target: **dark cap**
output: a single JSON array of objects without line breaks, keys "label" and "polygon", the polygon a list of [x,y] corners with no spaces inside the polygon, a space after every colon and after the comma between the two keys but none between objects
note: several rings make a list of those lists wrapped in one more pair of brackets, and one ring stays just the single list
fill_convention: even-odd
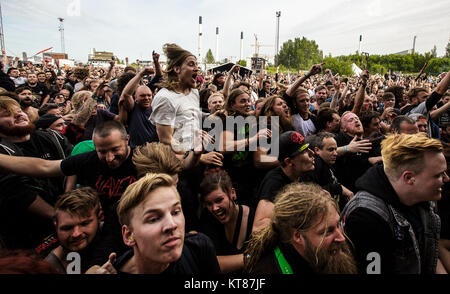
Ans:
[{"label": "dark cap", "polygon": [[61,116],[54,114],[49,113],[40,117],[34,122],[36,129],[44,129],[49,128],[52,123],[61,118]]},{"label": "dark cap", "polygon": [[295,131],[289,131],[282,134],[279,139],[279,153],[278,160],[281,162],[286,158],[295,156],[306,150],[309,146],[309,143],[306,143],[304,136],[299,133]]}]

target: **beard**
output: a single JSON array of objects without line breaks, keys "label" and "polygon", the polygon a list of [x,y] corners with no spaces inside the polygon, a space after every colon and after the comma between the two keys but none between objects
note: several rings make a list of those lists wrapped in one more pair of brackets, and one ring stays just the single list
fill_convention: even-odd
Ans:
[{"label": "beard", "polygon": [[32,100],[24,99],[20,101],[20,103],[21,107],[25,108],[31,106],[33,106],[34,102]]},{"label": "beard", "polygon": [[[306,260],[310,263],[317,273],[324,274],[357,274],[357,269],[356,262],[348,246],[345,242],[333,244],[328,248],[322,248],[318,249],[311,244],[307,238],[306,240],[306,246],[304,254]],[[337,253],[333,253],[334,250]]]},{"label": "beard", "polygon": [[6,126],[0,125],[0,134],[2,134],[8,137],[20,137],[31,134],[35,129],[35,128],[34,124],[30,123],[28,125],[24,126]]}]

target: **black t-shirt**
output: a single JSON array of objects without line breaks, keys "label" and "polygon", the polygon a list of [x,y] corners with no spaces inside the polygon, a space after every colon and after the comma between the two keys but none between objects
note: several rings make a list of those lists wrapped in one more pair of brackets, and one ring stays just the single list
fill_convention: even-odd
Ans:
[{"label": "black t-shirt", "polygon": [[[217,255],[234,255],[243,253],[245,249],[245,243],[242,248],[238,249],[236,244],[241,230],[242,217],[243,213],[242,210],[242,206],[239,206],[239,212],[235,228],[235,234],[231,243],[230,243],[226,237],[225,228],[223,224],[222,224],[206,209],[203,210],[200,219],[201,226],[200,230],[209,237],[212,241],[215,247]],[[254,220],[255,210],[250,208],[248,217],[247,222],[247,228],[245,241],[249,240]]]},{"label": "black t-shirt", "polygon": [[[356,193],[355,183],[357,179],[365,173],[365,171],[371,167],[371,165],[367,159],[372,155],[365,153],[357,153],[347,152],[338,157],[335,164],[336,176],[340,183],[353,192]],[[335,137],[338,147],[348,145],[354,138],[344,133],[340,133]]]},{"label": "black t-shirt", "polygon": [[[228,172],[233,182],[233,186],[236,190],[239,203],[252,207],[256,207],[256,190],[258,185],[256,169],[253,162],[253,151],[250,151],[250,147],[246,147],[245,150],[232,152],[224,155],[223,165],[225,170]],[[249,137],[251,133],[250,130],[256,130],[256,125],[245,124],[243,127],[239,127],[234,123],[234,138],[232,139],[239,141]],[[226,117],[223,121],[223,126],[228,128],[227,120]]]},{"label": "black t-shirt", "polygon": [[50,92],[48,88],[43,84],[38,82],[36,85],[36,86],[33,87],[28,84],[28,85],[31,89],[32,92],[36,98],[39,102],[39,104],[41,104],[43,100]]},{"label": "black t-shirt", "polygon": [[259,200],[263,200],[262,199],[274,202],[275,197],[280,190],[286,185],[291,183],[292,181],[283,171],[280,165],[267,173],[260,186],[257,194]]},{"label": "black t-shirt", "polygon": [[103,208],[107,214],[106,208],[111,207],[119,200],[122,194],[129,185],[135,182],[137,178],[136,169],[132,161],[133,148],[131,149],[128,157],[118,168],[114,169],[109,168],[105,162],[100,161],[96,152],[94,151],[84,153],[69,157],[61,162],[61,170],[66,175],[77,175],[77,182],[83,186],[88,186],[93,188],[97,191]]},{"label": "black t-shirt", "polygon": [[[10,249],[29,249],[36,246],[48,235],[54,231],[54,227],[51,220],[42,218],[33,214],[28,211],[29,206],[35,201],[39,191],[41,190],[36,184],[32,178],[18,175],[11,173],[0,173],[0,247],[3,245]],[[14,156],[24,156],[19,148],[12,143],[4,139],[0,138],[0,154],[4,154]]]},{"label": "black t-shirt", "polygon": [[[185,236],[183,249],[181,257],[176,261],[170,264],[168,268],[160,274],[167,275],[213,275],[221,273],[214,247],[210,239],[205,235],[201,233],[195,234],[186,234]],[[118,257],[114,265],[119,274],[127,274],[119,271],[134,254],[133,249]]]}]

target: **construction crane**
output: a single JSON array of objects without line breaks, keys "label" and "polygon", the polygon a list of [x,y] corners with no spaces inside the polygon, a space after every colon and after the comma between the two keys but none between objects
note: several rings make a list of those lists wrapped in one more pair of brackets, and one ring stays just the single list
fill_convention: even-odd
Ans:
[{"label": "construction crane", "polygon": [[262,47],[273,47],[273,45],[267,45],[259,44],[257,35],[255,34],[254,33],[255,39],[255,45],[251,45],[251,46],[256,48],[255,49],[254,57],[259,57],[259,48]]}]

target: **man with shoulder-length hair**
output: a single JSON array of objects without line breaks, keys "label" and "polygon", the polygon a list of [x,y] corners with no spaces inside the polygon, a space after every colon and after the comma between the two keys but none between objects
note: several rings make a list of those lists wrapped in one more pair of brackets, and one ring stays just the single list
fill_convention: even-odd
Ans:
[{"label": "man with shoulder-length hair", "polygon": [[340,224],[337,204],[333,198],[319,186],[314,184],[293,183],[288,185],[277,195],[274,206],[273,215],[269,224],[264,229],[253,233],[244,253],[246,271],[253,274],[355,274],[357,270],[355,261],[348,246]]},{"label": "man with shoulder-length hair", "polygon": [[440,219],[434,211],[434,201],[441,199],[442,187],[449,179],[446,173],[447,167],[442,145],[440,141],[428,138],[425,134],[400,134],[388,136],[382,143],[382,154],[384,166],[380,164],[373,166],[356,182],[356,186],[359,190],[355,197],[347,204],[342,213],[342,223],[345,231],[354,245],[355,254],[358,264],[360,273],[407,274],[433,274],[437,272],[445,272],[438,258],[438,245],[440,229]]}]

